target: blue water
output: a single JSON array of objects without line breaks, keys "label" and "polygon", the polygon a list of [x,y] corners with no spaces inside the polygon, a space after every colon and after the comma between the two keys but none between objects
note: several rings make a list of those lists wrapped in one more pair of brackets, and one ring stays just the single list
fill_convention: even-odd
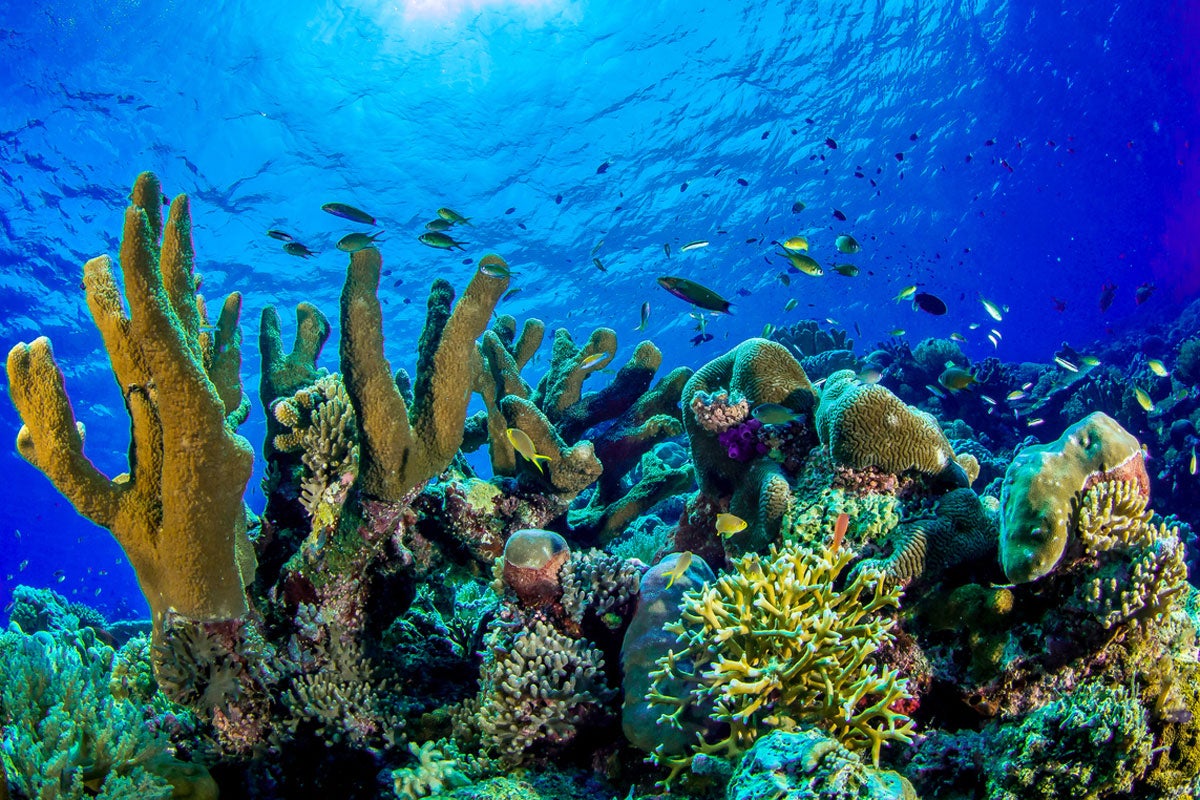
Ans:
[{"label": "blue water", "polygon": [[[263,305],[314,301],[335,321],[346,256],[332,245],[353,226],[319,210],[329,200],[355,204],[378,216],[384,235],[386,334],[393,366],[410,367],[429,281],[442,274],[461,289],[474,269],[462,260],[501,252],[517,272],[521,293],[500,306],[520,319],[534,314],[581,337],[600,324],[615,327],[627,356],[642,302],[652,303],[647,335],[665,350],[665,367],[701,364],[770,324],[831,317],[867,345],[902,327],[910,341],[962,332],[968,356],[1047,361],[1064,339],[1078,345],[1168,316],[1200,292],[1200,102],[1200,13],[1187,2],[750,3],[502,2],[207,3],[5,1],[0,11],[0,343],[51,337],[79,418],[88,426],[87,453],[110,475],[126,469],[127,419],[78,285],[84,260],[117,249],[122,212],[136,172],[155,170],[168,194],[190,194],[200,268],[208,297],[244,292],[244,381],[257,406],[257,319]],[[18,582],[49,586],[122,616],[146,608],[119,550],[107,533],[84,521],[10,445],[0,453],[0,596]],[[735,314],[708,323],[715,340],[693,348],[689,307],[657,287],[663,273],[699,280],[735,301]],[[827,274],[781,285],[772,239],[805,234]],[[430,250],[415,239],[441,205],[472,217],[465,253]],[[946,300],[950,312],[939,319],[890,302],[901,287],[915,283]],[[264,232],[274,226],[291,232],[320,255],[308,261],[289,256]],[[988,342],[980,294],[1007,308],[998,350]],[[833,238],[851,232],[864,246],[856,257],[836,255]],[[0,431],[10,442],[19,424],[10,403],[1,402]],[[1101,314],[1097,301],[1106,280],[1119,286],[1112,308]],[[242,434],[261,443],[263,411],[256,407]],[[1149,281],[1157,287],[1148,303],[1134,305],[1134,289]],[[862,268],[856,279],[827,268],[846,261]],[[681,245],[702,238],[710,246],[681,254]],[[247,502],[262,508],[256,476]],[[336,344],[321,361],[335,370]]]}]

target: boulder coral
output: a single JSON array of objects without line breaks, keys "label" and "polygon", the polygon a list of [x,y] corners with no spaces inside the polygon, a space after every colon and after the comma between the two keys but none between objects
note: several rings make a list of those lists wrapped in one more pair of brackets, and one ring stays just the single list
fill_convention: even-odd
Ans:
[{"label": "boulder coral", "polygon": [[1024,448],[1006,470],[1001,493],[1000,556],[1003,568],[1010,581],[1020,583],[1036,580],[1053,570],[1067,550],[1078,507],[1084,492],[1094,484],[1114,480],[1128,480],[1137,484],[1139,492],[1148,496],[1149,482],[1139,441],[1112,418],[1096,411],[1070,427],[1053,443]]},{"label": "boulder coral", "polygon": [[246,536],[247,519],[242,496],[252,471],[253,451],[245,439],[234,432],[250,408],[240,383],[241,335],[238,326],[242,297],[236,292],[226,298],[215,327],[209,326],[203,300],[198,294],[188,197],[177,194],[163,223],[163,197],[158,179],[149,172],[137,177],[125,220],[120,256],[129,313],[125,313],[113,263],[107,255],[94,258],[84,265],[83,284],[90,310],[108,353],[131,419],[130,472],[109,480],[84,454],[84,428],[77,422],[48,338],[17,344],[6,360],[12,399],[24,423],[16,439],[19,453],[47,476],[81,514],[111,532],[128,555],[158,627],[169,609],[198,620],[231,619],[246,612],[243,586],[253,578],[254,556]]}]

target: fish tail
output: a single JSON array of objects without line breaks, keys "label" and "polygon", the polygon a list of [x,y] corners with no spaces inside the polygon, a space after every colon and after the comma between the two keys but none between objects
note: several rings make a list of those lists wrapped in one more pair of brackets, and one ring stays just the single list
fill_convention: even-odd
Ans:
[{"label": "fish tail", "polygon": [[665,588],[670,588],[673,584],[674,581],[677,576],[673,573],[669,573],[669,578]]},{"label": "fish tail", "polygon": [[544,469],[541,462],[544,461],[548,462],[553,460],[550,456],[534,453],[530,459],[535,466],[536,466],[540,473],[545,474]]}]

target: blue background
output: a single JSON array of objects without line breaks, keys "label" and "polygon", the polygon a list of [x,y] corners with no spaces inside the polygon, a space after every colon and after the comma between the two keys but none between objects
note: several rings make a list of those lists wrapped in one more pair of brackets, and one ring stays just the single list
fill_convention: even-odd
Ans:
[{"label": "blue background", "polygon": [[[502,311],[570,328],[578,341],[599,324],[618,330],[623,360],[642,334],[633,332],[643,300],[653,305],[647,335],[665,350],[665,367],[701,364],[763,328],[814,316],[861,329],[860,349],[902,327],[910,341],[961,331],[970,357],[1048,361],[1064,339],[1078,345],[1168,315],[1200,292],[1200,168],[1197,158],[1200,10],[1184,2],[773,2],[319,3],[197,3],[0,1],[0,344],[51,336],[78,416],[89,428],[86,452],[110,475],[124,470],[128,422],[78,285],[84,260],[117,249],[123,208],[136,172],[155,170],[168,193],[191,195],[199,265],[208,297],[244,292],[245,383],[257,407],[241,432],[259,445],[264,421],[257,400],[257,318],[273,302],[289,322],[295,302],[310,299],[334,319],[347,257],[332,245],[355,226],[319,210],[323,202],[340,201],[367,209],[384,231],[386,333],[392,365],[410,368],[429,282],[440,274],[462,288],[483,253],[501,252],[519,274]],[[49,585],[119,616],[145,607],[110,535],[83,520],[10,445],[19,423],[9,402],[0,404],[0,600],[16,582]],[[709,321],[714,341],[693,348],[690,308],[655,285],[662,273],[698,280],[736,301],[734,315]],[[781,282],[772,240],[805,233],[827,274]],[[476,224],[452,233],[469,243],[464,253],[430,250],[415,239],[441,205],[460,211]],[[948,301],[950,312],[937,319],[890,300],[912,282]],[[310,261],[288,256],[264,231],[283,227],[320,254]],[[856,235],[864,251],[844,258],[832,247],[838,233]],[[979,295],[1010,308],[999,326],[985,317]],[[1108,280],[1119,286],[1112,309],[1100,313],[1100,287]],[[1133,290],[1145,281],[1158,287],[1150,302],[1136,307]],[[828,270],[845,261],[862,268],[855,279]],[[1004,333],[998,350],[983,337],[993,325]],[[711,246],[680,254],[681,245],[699,238]],[[257,475],[247,499],[261,510]],[[336,370],[333,343],[321,363]]]}]

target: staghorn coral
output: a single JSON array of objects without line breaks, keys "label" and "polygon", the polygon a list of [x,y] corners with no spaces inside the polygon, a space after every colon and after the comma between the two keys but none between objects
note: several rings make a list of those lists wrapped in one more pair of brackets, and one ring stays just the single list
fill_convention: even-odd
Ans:
[{"label": "staghorn coral", "polygon": [[233,432],[249,411],[239,378],[241,337],[238,324],[242,298],[236,292],[226,297],[215,328],[209,329],[203,300],[197,296],[188,197],[176,195],[164,226],[162,218],[163,197],[157,177],[143,172],[135,183],[132,203],[126,211],[120,256],[130,314],[125,314],[111,258],[102,255],[85,263],[83,281],[89,309],[105,343],[131,418],[130,473],[108,480],[83,453],[83,426],[77,423],[48,339],[18,344],[9,352],[7,365],[11,397],[24,422],[17,439],[18,450],[27,461],[42,470],[82,515],[111,531],[126,552],[159,628],[168,609],[199,620],[235,618],[246,611],[243,587],[253,575],[253,552],[246,538],[247,521],[241,497],[252,471],[253,453],[247,441]]},{"label": "staghorn coral", "polygon": [[936,420],[930,415],[907,405],[886,388],[878,384],[863,384],[848,370],[835,373],[828,378],[823,389],[815,420],[820,441],[828,448],[835,463],[858,469],[874,466],[896,475],[911,470],[922,474],[936,477],[953,486],[968,486],[967,475],[954,459],[954,452]]},{"label": "staghorn coral", "polygon": [[1055,568],[1069,545],[1076,507],[1083,492],[1093,484],[1114,479],[1136,481],[1141,493],[1148,495],[1149,481],[1138,441],[1114,420],[1098,411],[1071,426],[1054,443],[1025,447],[1014,459],[1006,472],[1001,494],[1000,556],[1005,573],[1013,583],[1037,580]]},{"label": "staghorn coral", "polygon": [[311,517],[316,518],[318,506],[324,501],[329,490],[338,486],[343,476],[356,474],[358,460],[357,427],[353,408],[339,376],[335,374],[323,377],[296,392],[292,397],[276,401],[271,414],[281,431],[274,438],[272,447],[281,452],[299,452],[305,474],[300,482],[300,500]]},{"label": "staghorn coral", "polygon": [[289,714],[288,726],[294,735],[303,723],[312,725],[316,733],[327,742],[337,743],[347,741],[362,745],[379,744],[392,745],[399,723],[385,703],[389,688],[388,683],[379,679],[371,661],[365,658],[358,643],[343,644],[337,637],[331,637],[321,655],[319,670],[301,674],[295,677],[290,688],[282,694],[281,699]]},{"label": "staghorn coral", "polygon": [[[766,557],[750,554],[732,563],[730,571],[714,582],[684,594],[680,620],[665,628],[677,635],[680,649],[661,657],[646,699],[664,709],[662,722],[669,725],[699,700],[715,702],[714,719],[729,726],[719,741],[693,744],[693,753],[740,755],[765,731],[815,725],[854,752],[869,751],[875,764],[885,741],[911,742],[913,722],[892,706],[908,697],[906,680],[874,661],[872,653],[891,640],[891,621],[877,612],[898,606],[899,590],[886,587],[878,572],[862,570],[840,589],[836,580],[852,556],[845,550],[819,552],[798,547],[772,548]],[[670,779],[691,763],[691,754],[676,756],[656,749],[654,760],[671,768]],[[676,681],[688,687],[683,693],[671,687]]]},{"label": "staghorn coral", "polygon": [[888,582],[903,586],[913,583],[935,580],[948,570],[962,564],[995,556],[998,538],[998,522],[994,512],[990,513],[975,492],[964,488],[949,492],[940,499],[933,519],[912,520],[899,525],[885,543],[891,552],[885,557],[865,560],[856,565],[855,570],[867,569],[880,571]]},{"label": "staghorn coral", "polygon": [[460,744],[475,743],[479,753],[495,759],[504,767],[515,767],[559,750],[574,739],[579,725],[587,719],[604,716],[603,703],[613,695],[604,680],[602,653],[564,634],[540,619],[527,620],[502,614],[492,624],[485,640],[486,648],[477,695],[462,706],[454,717],[455,738]]},{"label": "staghorn coral", "polygon": [[428,301],[426,321],[417,348],[417,368],[411,408],[395,382],[383,348],[382,309],[377,295],[382,259],[375,247],[353,252],[341,298],[341,338],[340,347],[342,379],[356,415],[360,436],[360,461],[357,487],[365,497],[391,502],[401,502],[416,487],[443,471],[451,462],[463,439],[463,428],[472,381],[471,363],[476,343],[500,297],[508,287],[508,280],[477,271],[458,303],[451,308],[455,292],[442,278],[434,281]]}]

